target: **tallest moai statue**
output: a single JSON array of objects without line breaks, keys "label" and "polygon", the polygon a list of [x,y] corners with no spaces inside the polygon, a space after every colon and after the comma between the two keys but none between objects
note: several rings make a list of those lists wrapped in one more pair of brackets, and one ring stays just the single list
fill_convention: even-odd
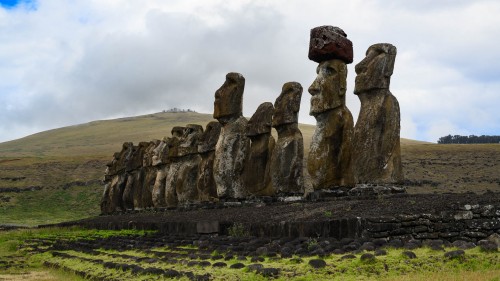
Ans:
[{"label": "tallest moai statue", "polygon": [[347,71],[347,63],[353,62],[353,54],[352,43],[347,37],[344,31],[338,27],[328,26],[322,26],[312,29],[309,50],[309,59],[319,63],[317,70],[317,77],[307,91],[312,95],[311,102],[310,115],[314,116],[317,121],[311,144],[307,163],[307,167],[314,190],[334,190],[343,187],[351,187],[355,184],[352,170],[351,155],[351,145],[353,134],[353,120],[352,115],[345,103]]},{"label": "tallest moai statue", "polygon": [[400,110],[398,101],[389,90],[390,78],[393,72],[397,48],[391,44],[385,43],[379,43],[369,47],[363,60],[355,66],[356,74],[354,93],[360,98],[361,108],[354,131],[354,140],[353,145],[355,153],[353,156],[354,172],[356,179],[359,183],[372,183],[383,184],[400,183],[403,179],[400,146]]}]

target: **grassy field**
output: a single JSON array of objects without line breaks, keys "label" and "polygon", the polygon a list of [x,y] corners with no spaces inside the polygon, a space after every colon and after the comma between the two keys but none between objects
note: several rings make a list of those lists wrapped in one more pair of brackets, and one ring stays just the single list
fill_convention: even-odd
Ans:
[{"label": "grassy field", "polygon": [[[13,141],[0,143],[0,224],[34,225],[60,222],[99,214],[99,201],[103,187],[100,182],[105,170],[105,164],[111,159],[114,152],[120,150],[123,142],[128,141],[136,143],[170,136],[171,127],[185,125],[191,123],[205,126],[212,118],[211,114],[187,113],[159,113],[119,119],[98,121],[43,132]],[[430,192],[483,192],[487,190],[500,191],[500,177],[498,172],[500,165],[500,145],[440,145],[401,138],[402,150],[402,157],[408,189],[411,193]],[[300,124],[300,128],[303,134],[306,158],[315,126]]]},{"label": "grassy field", "polygon": [[[80,274],[90,278],[110,280],[162,280],[166,275],[175,276],[180,280],[190,280],[189,276],[208,276],[212,280],[269,280],[268,273],[276,273],[274,280],[451,280],[500,280],[500,257],[498,253],[482,252],[478,247],[464,251],[464,255],[457,258],[449,258],[444,255],[445,251],[457,250],[453,248],[447,248],[443,251],[423,247],[412,250],[416,257],[410,258],[404,254],[404,249],[385,248],[386,254],[365,259],[361,258],[365,253],[374,253],[369,251],[352,254],[347,259],[345,255],[310,256],[274,257],[259,256],[259,263],[275,271],[252,270],[251,258],[242,259],[223,251],[216,251],[205,253],[192,244],[169,245],[165,243],[146,248],[130,245],[127,250],[115,249],[111,246],[106,248],[94,246],[102,240],[111,241],[132,241],[145,235],[154,236],[155,233],[131,230],[123,231],[110,231],[84,230],[76,228],[58,228],[54,229],[24,230],[0,232],[0,280],[81,280]],[[314,260],[324,261],[324,266],[320,268],[313,267],[309,261]],[[240,268],[230,268],[235,264],[239,264]],[[217,262],[221,266],[214,266]]]}]

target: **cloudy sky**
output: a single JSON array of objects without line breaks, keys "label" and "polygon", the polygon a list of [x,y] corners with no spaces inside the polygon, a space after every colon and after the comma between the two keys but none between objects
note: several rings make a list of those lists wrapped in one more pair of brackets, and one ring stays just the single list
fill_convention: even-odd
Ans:
[{"label": "cloudy sky", "polygon": [[387,42],[399,48],[390,90],[400,100],[402,137],[435,142],[441,136],[449,134],[500,135],[500,16],[500,1],[421,0],[417,1],[382,0],[378,1],[311,1],[275,0],[271,1],[199,0],[143,0],[139,1],[123,0],[49,0],[19,1],[1,1],[0,15],[0,143],[44,130],[96,120],[152,113],[175,107],[193,109],[199,112],[212,113],[214,92],[224,81],[226,72],[241,72],[245,77],[244,114],[250,117],[261,102],[276,100],[284,82],[297,81],[304,86],[299,122],[314,124],[316,120],[309,116],[309,96],[307,89],[314,79],[317,64],[307,59],[310,28],[322,25],[333,25],[343,28],[354,45],[354,63],[349,66],[347,103],[355,119],[359,112],[359,100],[352,92],[354,85],[354,65],[364,58],[365,51],[371,44]]}]

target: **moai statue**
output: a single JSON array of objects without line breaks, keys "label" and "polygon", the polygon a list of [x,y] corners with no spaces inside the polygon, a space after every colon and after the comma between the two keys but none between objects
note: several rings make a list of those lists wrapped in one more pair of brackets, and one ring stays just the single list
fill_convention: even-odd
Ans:
[{"label": "moai statue", "polygon": [[140,196],[141,197],[140,202],[139,208],[148,208],[153,207],[152,196],[153,191],[157,173],[157,167],[153,165],[153,160],[154,152],[155,148],[159,145],[160,141],[158,140],[154,140],[149,142],[149,146],[145,150],[143,158],[143,164],[142,169],[144,177],[142,184],[142,190]]},{"label": "moai statue", "polygon": [[205,130],[200,138],[198,145],[198,152],[201,158],[199,166],[197,184],[198,195],[200,201],[213,201],[217,196],[217,190],[215,184],[213,173],[213,167],[215,156],[215,147],[221,131],[221,126],[219,122],[215,121],[211,121],[206,126]]},{"label": "moai statue", "polygon": [[169,169],[166,177],[165,190],[165,203],[166,207],[172,208],[177,206],[178,202],[176,187],[178,180],[177,180],[181,164],[179,154],[179,148],[182,138],[184,134],[185,127],[176,126],[171,130],[172,137],[168,139],[167,145],[168,149]]},{"label": "moai statue", "polygon": [[274,190],[272,186],[270,169],[272,153],[275,146],[275,141],[271,133],[272,118],[274,109],[273,104],[269,102],[265,102],[260,105],[248,122],[246,135],[250,138],[251,144],[247,161],[245,164],[243,176],[244,184],[245,188],[249,195],[264,196],[271,196],[274,194]]},{"label": "moai statue", "polygon": [[218,197],[221,199],[243,199],[247,194],[244,187],[242,174],[247,157],[250,145],[250,141],[246,135],[247,120],[242,115],[242,103],[245,81],[244,77],[238,73],[227,73],[225,83],[215,92],[214,112],[213,117],[221,123],[222,127],[221,132],[216,147],[214,163],[214,179],[216,184]]},{"label": "moai statue", "polygon": [[329,26],[320,26],[311,30],[311,37],[309,51],[309,59],[319,63],[317,70],[317,77],[308,90],[311,95],[311,102],[310,115],[314,116],[317,121],[316,128],[312,140],[309,153],[307,167],[314,190],[338,190],[344,187],[352,187],[355,183],[352,169],[351,156],[353,132],[353,118],[345,103],[347,68],[346,63],[352,63],[352,43],[341,28]]},{"label": "moai statue", "polygon": [[165,192],[166,178],[169,170],[168,147],[168,139],[164,138],[155,148],[153,152],[152,163],[153,167],[156,167],[156,174],[155,181],[152,193],[152,200],[154,208],[166,207],[165,196]]},{"label": "moai statue", "polygon": [[187,124],[179,146],[179,167],[176,188],[176,193],[179,204],[198,201],[197,183],[199,166],[201,161],[201,157],[198,153],[198,146],[199,140],[203,132],[203,127],[195,124]]},{"label": "moai statue", "polygon": [[148,142],[140,142],[138,146],[134,146],[131,156],[126,165],[127,178],[127,182],[123,194],[123,202],[125,210],[136,209],[141,209],[142,207],[141,201],[142,195],[142,184],[144,176],[142,169],[143,160],[145,151],[149,144]]},{"label": "moai statue", "polygon": [[107,214],[122,210],[123,208],[122,196],[125,189],[127,178],[125,170],[126,170],[126,164],[133,151],[133,143],[127,142],[122,145],[122,150],[114,154],[112,161],[108,163],[104,180],[105,184],[105,188],[101,202],[101,211],[103,214]]},{"label": "moai statue", "polygon": [[302,195],[304,191],[303,162],[304,151],[303,138],[302,134],[298,127],[298,115],[303,88],[298,82],[288,82],[283,85],[281,93],[274,103],[274,113],[272,121],[272,125],[278,133],[278,137],[272,157],[271,164],[272,184],[274,189],[277,194],[286,195]]},{"label": "moai statue", "polygon": [[355,66],[356,74],[354,93],[360,98],[361,108],[354,131],[353,154],[353,169],[356,180],[360,183],[370,183],[383,184],[398,183],[403,181],[403,177],[400,146],[400,110],[398,101],[389,91],[390,78],[393,72],[397,50],[395,46],[385,43],[369,46],[365,58]]}]

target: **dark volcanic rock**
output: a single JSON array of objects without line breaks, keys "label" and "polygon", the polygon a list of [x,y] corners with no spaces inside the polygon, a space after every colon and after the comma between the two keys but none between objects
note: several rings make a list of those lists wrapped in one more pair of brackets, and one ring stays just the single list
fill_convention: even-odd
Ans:
[{"label": "dark volcanic rock", "polygon": [[320,259],[312,259],[309,261],[309,265],[314,268],[324,268],[326,266],[326,262],[324,260]]},{"label": "dark volcanic rock", "polygon": [[453,251],[450,251],[445,253],[444,255],[446,258],[453,259],[461,259],[465,256],[465,252],[462,250],[457,250]]},{"label": "dark volcanic rock", "polygon": [[406,251],[402,252],[402,255],[407,258],[409,259],[413,259],[417,258],[416,254],[414,252],[410,251]]},{"label": "dark volcanic rock", "polygon": [[233,264],[229,267],[232,269],[240,269],[245,267],[246,266],[242,263],[237,263]]},{"label": "dark volcanic rock", "polygon": [[280,272],[280,270],[276,268],[263,268],[256,271],[264,277],[274,277],[274,278],[279,276]]},{"label": "dark volcanic rock", "polygon": [[374,255],[370,253],[365,253],[361,255],[360,260],[366,263],[368,263],[375,262],[376,260],[376,259],[375,255]]}]

